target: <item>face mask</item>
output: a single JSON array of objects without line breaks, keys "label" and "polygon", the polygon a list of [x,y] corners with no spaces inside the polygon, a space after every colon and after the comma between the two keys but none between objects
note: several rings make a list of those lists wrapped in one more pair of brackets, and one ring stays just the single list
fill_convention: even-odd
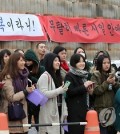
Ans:
[{"label": "face mask", "polygon": [[81,52],[83,53],[79,53],[84,57],[85,57],[85,53]]}]

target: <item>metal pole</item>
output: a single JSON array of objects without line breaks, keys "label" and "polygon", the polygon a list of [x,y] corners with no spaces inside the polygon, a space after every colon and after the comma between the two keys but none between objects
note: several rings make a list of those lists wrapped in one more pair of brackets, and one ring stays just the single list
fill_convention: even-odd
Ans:
[{"label": "metal pole", "polygon": [[72,125],[85,125],[88,123],[86,122],[71,122],[67,123],[54,123],[40,124],[28,124],[14,125],[9,125],[9,127],[34,127],[38,126],[39,127],[52,126],[59,126]]}]

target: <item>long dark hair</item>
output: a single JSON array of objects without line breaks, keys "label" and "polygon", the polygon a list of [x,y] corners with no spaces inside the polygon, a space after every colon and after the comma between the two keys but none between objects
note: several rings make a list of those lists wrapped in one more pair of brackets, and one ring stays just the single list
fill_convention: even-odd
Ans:
[{"label": "long dark hair", "polygon": [[36,75],[39,73],[40,69],[39,68],[39,64],[35,62],[35,61],[31,59],[32,60],[28,60],[33,62],[33,64],[29,66],[25,65],[29,71],[31,73],[29,74]]},{"label": "long dark hair", "polygon": [[0,74],[0,80],[2,81],[5,77],[6,76],[9,74],[12,79],[15,79],[19,74],[19,70],[17,66],[18,59],[19,60],[22,56],[23,60],[24,58],[23,54],[22,54],[18,52],[14,53],[10,56],[10,57],[7,63],[7,65],[6,63],[1,73]]},{"label": "long dark hair", "polygon": [[105,50],[102,50],[98,51],[95,55],[94,60],[93,58],[93,63],[96,67],[98,57],[101,56],[98,54],[102,53],[100,54],[102,55],[106,55],[110,57],[109,53]]},{"label": "long dark hair", "polygon": [[60,69],[56,70],[56,73],[53,67],[53,62],[56,57],[58,57],[58,58],[60,62],[59,56],[57,54],[51,53],[49,53],[45,55],[44,62],[45,69],[51,76],[52,77],[55,84],[56,88],[60,87],[62,84],[62,78],[60,73]]},{"label": "long dark hair", "polygon": [[80,47],[78,47],[74,50],[74,54],[76,54],[78,49],[82,49],[84,51],[85,55],[85,61],[87,58],[87,56],[84,48]]},{"label": "long dark hair", "polygon": [[110,62],[110,67],[108,71],[105,73],[110,73],[111,71],[111,61],[110,56],[106,55],[100,55],[97,60],[96,65],[96,70],[98,70],[101,74],[103,71],[103,60],[106,58],[108,58]]},{"label": "long dark hair", "polygon": [[4,61],[4,56],[6,53],[9,57],[11,54],[11,52],[7,49],[3,49],[0,53],[0,69],[2,72],[2,68],[3,69],[5,64]]}]

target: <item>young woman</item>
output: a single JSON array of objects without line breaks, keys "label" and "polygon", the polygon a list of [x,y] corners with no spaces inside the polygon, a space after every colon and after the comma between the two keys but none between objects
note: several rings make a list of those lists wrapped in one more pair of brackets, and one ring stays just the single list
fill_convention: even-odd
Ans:
[{"label": "young woman", "polygon": [[[17,101],[22,103],[23,105],[23,109],[25,113],[26,117],[20,120],[14,121],[9,121],[9,125],[19,125],[26,124],[28,123],[27,114],[27,107],[26,96],[31,92],[34,90],[34,86],[31,87],[27,87],[28,79],[28,71],[25,67],[25,61],[23,56],[24,55],[19,53],[15,53],[11,55],[7,63],[2,71],[0,75],[0,80],[4,83],[5,83],[2,89],[4,93],[4,103],[2,108],[4,113],[8,114],[8,106],[9,104]],[[12,127],[14,128],[9,128],[10,134],[18,134],[16,133],[23,134],[27,134],[28,130],[28,128],[26,127]]]},{"label": "young woman", "polygon": [[2,71],[2,70],[7,62],[8,62],[9,58],[11,54],[11,52],[7,49],[3,49],[0,53],[0,71]]},{"label": "young woman", "polygon": [[[96,65],[96,69],[93,73],[91,79],[91,80],[95,82],[95,85],[93,94],[95,95],[95,99],[94,106],[95,110],[98,112],[98,116],[99,114],[104,108],[108,108],[113,106],[113,102],[116,91],[119,87],[120,86],[115,80],[115,75],[111,75],[110,73],[114,74],[114,70],[112,70],[111,65],[111,61],[109,56],[105,55],[100,55],[97,60]],[[117,134],[114,131],[114,130],[113,126],[103,127],[101,123],[100,128],[100,133],[103,134]]]},{"label": "young woman", "polygon": [[[62,82],[62,78],[60,72],[60,60],[58,56],[58,55],[51,53],[48,54],[47,53],[44,59],[44,63],[45,69],[46,71],[42,74],[37,83],[37,86],[41,91],[48,99],[47,103],[43,106],[41,107],[40,111],[40,115],[39,122],[44,124],[45,123],[50,123],[57,122],[57,123],[61,121],[63,122],[64,119],[67,115],[67,109],[65,103],[64,96],[62,95],[67,89],[67,87],[63,86]],[[54,126],[48,127],[49,126],[45,127],[41,127],[40,130],[40,134],[60,134],[60,126]]]},{"label": "young woman", "polygon": [[[32,82],[32,84],[36,85],[37,82],[42,73],[45,71],[44,67],[39,65],[39,61],[35,53],[32,49],[30,49],[26,51],[24,55],[25,57],[26,63],[25,65],[29,71],[29,75],[28,77]],[[35,124],[39,124],[39,117],[40,105],[37,106],[32,103],[33,102],[28,101],[28,121],[31,125],[32,121],[32,115],[34,118]],[[35,128],[38,130],[38,127]]]},{"label": "young woman", "polygon": [[98,51],[95,55],[94,59],[93,60],[93,65],[96,67],[98,57],[101,55],[106,55],[110,57],[109,53],[105,50],[102,50]]},{"label": "young woman", "polygon": [[[84,56],[80,54],[75,54],[71,56],[70,63],[71,67],[70,68],[70,72],[68,73],[67,74],[65,78],[65,82],[68,81],[72,82],[71,83],[69,87],[68,86],[68,91],[66,93],[66,99],[68,110],[68,119],[67,117],[68,122],[84,122],[86,118],[86,113],[88,109],[89,105],[89,95],[88,93],[92,94],[93,88],[93,82],[87,80],[88,74],[88,72],[86,70],[86,62]],[[76,125],[70,125],[69,127],[68,125],[68,130],[69,134],[84,134],[84,126]]]},{"label": "young woman", "polygon": [[69,70],[69,67],[66,59],[67,55],[67,51],[66,48],[65,48],[61,46],[56,46],[53,51],[53,53],[57,54],[60,58],[60,62],[61,62],[60,66],[60,70],[63,81],[64,81],[65,76]]},{"label": "young woman", "polygon": [[91,62],[87,61],[87,56],[84,48],[80,47],[78,47],[74,50],[74,54],[79,54],[83,55],[86,61],[86,70],[89,71],[90,71],[91,67],[93,66]]}]

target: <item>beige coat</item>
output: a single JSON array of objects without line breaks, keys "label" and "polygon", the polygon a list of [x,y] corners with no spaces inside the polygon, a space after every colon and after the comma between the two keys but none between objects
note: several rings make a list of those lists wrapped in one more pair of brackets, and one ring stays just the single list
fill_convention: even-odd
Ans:
[{"label": "beige coat", "polygon": [[[21,91],[15,94],[14,91],[14,89],[12,85],[12,80],[9,75],[8,78],[4,78],[6,79],[2,82],[6,82],[5,83],[3,87],[3,91],[5,95],[5,97],[3,105],[3,109],[0,110],[1,111],[7,114],[8,112],[8,106],[9,102],[19,101],[23,104],[23,108],[26,114],[26,118],[22,119],[24,120],[16,121],[9,121],[9,125],[17,125],[26,124],[28,123],[27,114],[27,104],[24,93],[22,92],[24,91]],[[21,127],[17,127],[13,128],[9,128],[11,134],[12,133],[23,133],[28,131],[28,129],[26,126],[25,128]]]},{"label": "beige coat", "polygon": [[[46,72],[44,72],[39,79],[37,85],[38,89],[44,94],[48,97],[48,99],[47,103],[43,106],[41,106],[39,119],[39,123],[42,124],[51,123],[49,124],[54,123],[58,123],[60,122],[59,118],[57,102],[57,96],[60,94],[64,93],[64,91],[62,87],[56,89],[55,86],[55,85],[51,76]],[[49,134],[60,134],[60,126],[50,126],[46,127],[40,127],[40,134],[46,134],[46,131]],[[64,117],[68,115],[67,110],[66,104],[63,96],[62,101],[62,113],[61,122],[63,122],[64,118]],[[62,132],[63,134],[63,129]]]}]

